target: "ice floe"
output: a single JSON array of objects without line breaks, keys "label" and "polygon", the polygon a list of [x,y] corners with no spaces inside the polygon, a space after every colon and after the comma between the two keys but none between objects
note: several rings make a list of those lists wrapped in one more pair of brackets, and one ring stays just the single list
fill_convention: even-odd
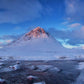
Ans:
[{"label": "ice floe", "polygon": [[59,70],[60,72],[60,69],[51,65],[38,65],[37,68],[38,68],[37,71],[41,71],[44,72],[50,70],[54,70],[58,72]]},{"label": "ice floe", "polygon": [[6,81],[5,79],[0,78],[0,84],[4,84]]},{"label": "ice floe", "polygon": [[77,67],[77,69],[81,70],[84,69],[84,62],[80,62]]},{"label": "ice floe", "polygon": [[32,83],[35,84],[46,84],[43,80],[42,82]]}]

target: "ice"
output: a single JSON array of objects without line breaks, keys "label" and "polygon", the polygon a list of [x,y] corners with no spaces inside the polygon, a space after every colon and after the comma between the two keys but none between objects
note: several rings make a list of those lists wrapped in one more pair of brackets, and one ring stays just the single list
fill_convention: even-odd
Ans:
[{"label": "ice", "polygon": [[32,70],[36,70],[38,68],[34,65],[27,67]]},{"label": "ice", "polygon": [[54,70],[58,72],[59,71],[61,70],[59,69],[58,68],[51,65],[38,65],[37,68],[38,68],[37,71],[41,71],[44,72],[48,70]]},{"label": "ice", "polygon": [[71,84],[84,84],[84,69],[83,69],[75,82]]},{"label": "ice", "polygon": [[0,78],[0,84],[4,84],[2,83],[5,82],[5,79]]},{"label": "ice", "polygon": [[20,69],[21,69],[21,65],[18,61],[17,64],[9,66],[10,67],[5,67],[0,69],[0,72],[5,72],[14,71]]},{"label": "ice", "polygon": [[43,80],[42,82],[32,83],[35,84],[46,84]]},{"label": "ice", "polygon": [[0,62],[0,68],[2,68],[2,65],[5,63]]},{"label": "ice", "polygon": [[28,78],[26,79],[35,78],[33,79],[38,79],[38,77],[36,76],[31,75],[26,77]]},{"label": "ice", "polygon": [[60,72],[62,70],[58,69],[60,68],[54,67],[50,69],[51,71]]},{"label": "ice", "polygon": [[79,63],[76,68],[80,70],[81,70],[80,74],[77,79],[73,84],[84,84],[84,62],[79,62]]},{"label": "ice", "polygon": [[77,67],[77,69],[81,70],[84,69],[84,62],[80,62]]},{"label": "ice", "polygon": [[0,66],[4,64],[5,63],[0,62]]}]

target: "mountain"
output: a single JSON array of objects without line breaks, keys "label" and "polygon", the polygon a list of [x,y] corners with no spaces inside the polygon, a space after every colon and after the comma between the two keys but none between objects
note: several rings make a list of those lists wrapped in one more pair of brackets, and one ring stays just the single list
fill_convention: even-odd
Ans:
[{"label": "mountain", "polygon": [[77,50],[72,50],[65,48],[60,44],[62,43],[60,43],[53,37],[43,29],[39,27],[38,27],[25,34],[20,38],[15,41],[14,41],[9,45],[5,47],[1,50],[0,51],[0,56],[12,57],[10,56],[14,57],[12,58],[19,60],[17,59],[30,60],[53,60],[60,56],[67,56],[72,55],[70,56],[75,57],[73,56],[75,51],[76,55],[77,53],[78,55]]},{"label": "mountain", "polygon": [[49,34],[48,33],[44,31],[45,30],[39,27],[38,27],[29,32],[25,34],[24,39],[27,40],[25,39],[37,38],[48,38]]},{"label": "mountain", "polygon": [[[31,49],[31,46],[33,51],[35,49],[35,51],[38,47],[38,51],[40,48],[44,48],[42,49],[45,50],[46,49],[46,50],[46,51],[53,47],[53,48],[57,49],[55,48],[58,47],[62,47],[63,49],[62,45],[49,34],[42,28],[40,27],[38,27],[25,34],[20,38],[10,44],[8,47],[12,47],[25,46],[30,46]],[[47,48],[49,49],[47,49],[45,48],[49,47]],[[54,44],[54,47],[53,46]],[[36,47],[37,48],[35,48],[35,47]]]},{"label": "mountain", "polygon": [[40,27],[38,27],[34,29],[27,33],[17,40],[12,42],[13,45],[18,45],[22,43],[24,43],[24,46],[26,42],[27,43],[32,40],[41,39],[46,39],[50,36],[49,35],[46,31],[45,33],[45,30]]}]

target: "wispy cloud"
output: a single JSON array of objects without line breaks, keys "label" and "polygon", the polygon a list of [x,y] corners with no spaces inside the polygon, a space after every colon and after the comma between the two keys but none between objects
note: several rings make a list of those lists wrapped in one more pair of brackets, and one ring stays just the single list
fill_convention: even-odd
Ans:
[{"label": "wispy cloud", "polygon": [[0,42],[0,44],[3,44],[3,42]]},{"label": "wispy cloud", "polygon": [[13,42],[11,41],[13,40],[7,40],[4,42],[9,43]]},{"label": "wispy cloud", "polygon": [[19,35],[2,35],[4,36],[0,36],[0,40],[4,40],[13,39],[17,39],[17,38],[21,36]]},{"label": "wispy cloud", "polygon": [[76,10],[76,8],[77,0],[65,0],[66,8],[66,12],[68,15],[72,14],[70,15],[75,14]]},{"label": "wispy cloud", "polygon": [[82,20],[83,22],[84,18],[84,0],[65,0],[65,5],[67,17],[71,18],[70,19],[70,20],[74,20],[76,21],[79,20],[77,21]]},{"label": "wispy cloud", "polygon": [[[69,30],[58,30],[54,28],[52,28],[48,30],[52,36],[53,36],[57,39],[61,39],[63,43],[64,41],[66,45],[67,44],[72,45],[74,46],[82,44],[84,44],[84,26],[80,26],[82,27],[71,30],[73,31]],[[67,40],[67,41],[66,42],[66,40]]]},{"label": "wispy cloud", "polygon": [[39,0],[0,0],[0,23],[9,23],[7,22],[12,23],[17,23],[25,21],[29,21],[35,19],[39,17],[41,17],[41,12],[43,11],[43,7],[41,3],[40,4]]},{"label": "wispy cloud", "polygon": [[68,27],[73,28],[77,28],[82,25],[79,23],[74,23],[69,25],[68,26]]},{"label": "wispy cloud", "polygon": [[64,25],[67,25],[68,23],[68,21],[66,21],[61,23]]},{"label": "wispy cloud", "polygon": [[3,35],[5,36],[0,36],[0,46],[2,46],[6,44],[8,44],[17,39],[20,38],[21,35]]}]

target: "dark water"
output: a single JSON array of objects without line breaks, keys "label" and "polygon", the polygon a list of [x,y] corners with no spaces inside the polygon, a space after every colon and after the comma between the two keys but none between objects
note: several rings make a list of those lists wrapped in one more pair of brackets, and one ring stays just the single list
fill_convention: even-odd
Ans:
[{"label": "dark water", "polygon": [[[27,76],[31,75],[36,76],[38,77],[38,81],[45,81],[46,84],[70,84],[74,82],[74,80],[75,82],[80,73],[80,71],[76,69],[76,67],[78,63],[77,61],[20,61],[21,65],[22,65],[20,69],[12,71],[9,71],[5,72],[7,71],[3,72],[5,71],[2,72],[1,70],[3,70],[3,68],[6,68],[10,66],[11,65],[17,64],[16,63],[16,61],[4,61],[1,69],[0,69],[0,78],[2,78],[6,80],[7,84],[29,84],[27,78]],[[60,69],[60,71],[58,72],[54,70],[49,70],[51,69],[43,71],[39,71],[35,69],[33,69],[29,68],[33,65],[33,66],[44,65],[51,65]]]}]

